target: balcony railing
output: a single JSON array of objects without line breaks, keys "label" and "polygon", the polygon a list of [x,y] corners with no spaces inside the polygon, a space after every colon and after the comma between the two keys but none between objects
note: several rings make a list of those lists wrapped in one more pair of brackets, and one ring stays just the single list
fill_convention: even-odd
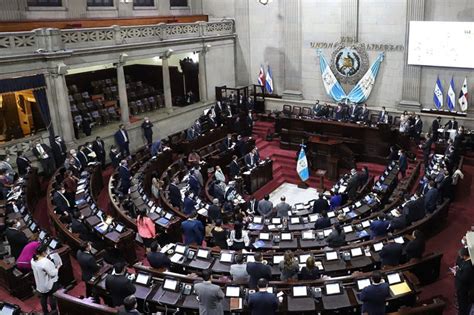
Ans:
[{"label": "balcony railing", "polygon": [[231,35],[235,33],[234,20],[224,20],[217,22],[177,23],[169,24],[162,23],[154,25],[126,26],[116,26],[95,28],[69,29],[43,28],[25,32],[0,33],[0,56],[17,55],[24,55],[38,53],[52,53],[67,50],[71,51],[90,48],[108,46],[117,46],[128,44],[155,42],[212,37],[218,36]]}]

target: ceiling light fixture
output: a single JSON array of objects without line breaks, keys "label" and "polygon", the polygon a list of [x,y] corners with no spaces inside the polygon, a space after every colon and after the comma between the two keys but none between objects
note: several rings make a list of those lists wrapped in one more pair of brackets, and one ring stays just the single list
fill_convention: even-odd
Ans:
[{"label": "ceiling light fixture", "polygon": [[259,0],[259,3],[263,5],[266,5],[272,2],[274,0]]}]

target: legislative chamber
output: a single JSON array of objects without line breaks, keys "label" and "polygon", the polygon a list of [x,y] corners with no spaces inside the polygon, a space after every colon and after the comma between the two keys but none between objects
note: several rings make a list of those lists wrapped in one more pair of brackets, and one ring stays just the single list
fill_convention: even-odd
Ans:
[{"label": "legislative chamber", "polygon": [[474,232],[472,217],[474,166],[474,122],[470,91],[473,87],[474,3],[467,1],[419,0],[413,1],[205,0],[3,0],[0,15],[0,314],[213,314],[362,314],[366,315],[445,314],[470,315],[474,310]]}]

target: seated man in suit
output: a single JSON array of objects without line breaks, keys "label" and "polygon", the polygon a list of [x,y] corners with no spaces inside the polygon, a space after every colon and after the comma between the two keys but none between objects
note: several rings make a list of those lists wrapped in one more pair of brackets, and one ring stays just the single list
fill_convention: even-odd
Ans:
[{"label": "seated man in suit", "polygon": [[[91,253],[92,247],[91,243],[87,242],[86,244],[81,246],[78,250],[76,256],[78,262],[80,266],[82,274],[81,278],[86,284],[100,268],[95,258]],[[87,285],[86,286],[86,296],[89,297],[92,295],[92,287]]]},{"label": "seated man in suit", "polygon": [[320,216],[315,222],[314,227],[316,230],[331,227],[331,222],[329,218],[327,217],[327,213],[324,209],[320,214]]},{"label": "seated man in suit", "polygon": [[171,181],[168,188],[169,190],[169,198],[171,203],[173,207],[181,208],[182,202],[181,192],[178,186],[180,180],[176,177],[174,177]]},{"label": "seated man in suit", "polygon": [[240,167],[237,161],[238,159],[236,155],[234,155],[233,154],[231,163],[229,165],[229,174],[230,178],[234,178],[240,175]]},{"label": "seated man in suit", "polygon": [[191,193],[190,191],[186,191],[183,203],[183,210],[184,214],[189,215],[194,212],[196,211],[196,206],[197,204],[195,200],[191,197]]},{"label": "seated man in suit", "polygon": [[424,196],[424,204],[426,212],[431,213],[435,211],[438,202],[439,194],[438,190],[435,186],[435,182],[434,181],[430,181],[428,185],[428,190]]},{"label": "seated man in suit", "polygon": [[62,214],[66,212],[68,212],[75,206],[70,204],[69,200],[66,198],[65,193],[66,192],[64,186],[60,185],[58,188],[54,193],[53,196],[53,200],[55,207],[55,209],[58,214]]},{"label": "seated man in suit", "polygon": [[277,215],[277,217],[282,218],[288,218],[289,216],[288,212],[292,210],[291,209],[292,207],[286,202],[286,198],[285,196],[281,196],[280,200],[281,200],[275,207]]},{"label": "seated man in suit", "polygon": [[381,259],[381,263],[382,267],[392,267],[396,266],[400,264],[403,252],[403,245],[395,242],[393,239],[390,239],[383,247],[379,254]]},{"label": "seated man in suit", "polygon": [[381,111],[380,111],[377,119],[377,123],[382,124],[382,123],[387,125],[389,116],[388,113],[386,111],[386,110],[385,106],[383,106]]},{"label": "seated man in suit", "polygon": [[402,209],[399,209],[396,211],[396,215],[389,214],[389,226],[388,231],[393,232],[399,230],[404,229],[407,225],[406,215],[404,214],[403,213]]},{"label": "seated man in suit", "polygon": [[123,157],[127,157],[130,155],[129,144],[129,139],[128,133],[123,124],[119,124],[119,129],[114,135],[115,140],[120,150],[121,154]]},{"label": "seated man in suit", "polygon": [[254,253],[254,262],[247,263],[247,272],[250,276],[249,283],[249,289],[256,289],[258,280],[263,278],[270,282],[272,275],[271,267],[262,263],[263,258],[261,252]]},{"label": "seated man in suit", "polygon": [[313,213],[321,213],[324,211],[328,211],[329,209],[329,204],[327,200],[325,199],[323,194],[321,193],[319,193],[318,197],[320,198],[316,199],[313,205]]},{"label": "seated man in suit", "polygon": [[122,194],[127,195],[130,187],[131,185],[131,174],[129,169],[127,160],[122,160],[118,169],[119,173],[120,181],[120,190]]},{"label": "seated man in suit", "polygon": [[273,204],[270,200],[269,202],[269,196],[268,194],[264,196],[264,199],[259,201],[258,208],[257,210],[260,215],[264,217],[268,217],[271,215],[273,208]]},{"label": "seated man in suit", "polygon": [[193,244],[200,246],[204,238],[204,227],[201,221],[197,220],[197,212],[193,212],[188,219],[182,222],[181,225],[182,233],[183,231],[184,242],[186,245]]},{"label": "seated man in suit", "polygon": [[127,278],[125,274],[126,268],[125,269],[125,263],[117,262],[114,266],[112,274],[107,275],[105,283],[105,289],[109,292],[111,300],[111,307],[115,307],[123,305],[124,299],[128,296],[134,294],[136,290],[135,286],[130,279]]},{"label": "seated man in suit", "polygon": [[82,216],[80,211],[79,210],[75,210],[71,218],[71,223],[70,227],[73,234],[74,233],[79,234],[80,239],[84,241],[93,241],[94,239],[95,234],[88,230],[87,226],[82,222],[83,217]]},{"label": "seated man in suit", "polygon": [[364,104],[360,113],[358,117],[358,121],[362,122],[366,124],[369,123],[370,120],[369,115],[369,111],[367,107],[367,104]]},{"label": "seated man in suit", "polygon": [[12,256],[16,259],[20,256],[22,249],[27,245],[29,241],[24,232],[19,230],[21,225],[20,221],[16,219],[8,219],[7,222],[7,228],[5,232],[5,236],[10,247],[10,251]]},{"label": "seated man in suit", "polygon": [[364,288],[361,292],[359,296],[359,300],[363,302],[361,310],[362,314],[386,314],[385,310],[386,298],[390,297],[390,293],[389,284],[382,281],[382,277],[380,271],[374,271],[372,274],[372,284]]},{"label": "seated man in suit", "polygon": [[373,239],[377,237],[384,236],[388,233],[389,223],[386,219],[386,215],[383,213],[379,215],[379,219],[372,221],[370,225],[370,229],[371,239]]},{"label": "seated man in suit", "polygon": [[161,249],[159,243],[155,241],[151,244],[150,251],[146,257],[151,267],[158,269],[164,269],[168,270],[169,269],[171,265],[171,261],[168,256],[164,253],[159,252]]}]

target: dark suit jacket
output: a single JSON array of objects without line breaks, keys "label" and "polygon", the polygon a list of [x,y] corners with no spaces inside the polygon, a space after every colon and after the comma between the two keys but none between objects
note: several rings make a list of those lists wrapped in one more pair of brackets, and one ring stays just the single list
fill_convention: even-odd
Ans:
[{"label": "dark suit jacket", "polygon": [[141,126],[144,132],[144,136],[147,137],[152,137],[153,133],[152,126],[153,128],[153,123],[149,122],[143,122]]},{"label": "dark suit jacket", "polygon": [[131,175],[130,171],[125,167],[121,166],[119,168],[119,174],[121,181],[121,191],[124,193],[126,193],[130,187],[131,185],[131,178],[130,180]]},{"label": "dark suit jacket", "polygon": [[114,135],[115,140],[118,146],[121,148],[126,144],[129,143],[130,138],[129,137],[128,133],[125,129],[124,132],[125,134],[127,139],[125,139],[121,131],[122,130],[118,130]]},{"label": "dark suit jacket", "polygon": [[187,215],[189,215],[193,212],[196,211],[196,203],[192,198],[186,197],[185,196],[183,204],[184,206],[183,212]]},{"label": "dark suit jacket", "polygon": [[204,238],[204,227],[201,221],[197,220],[186,220],[181,223],[181,226],[183,233],[185,244],[188,245],[194,243],[195,243],[200,246]]},{"label": "dark suit jacket", "polygon": [[458,268],[458,269],[455,276],[455,285],[456,291],[460,293],[464,293],[464,294],[471,289],[473,285],[474,269],[472,265],[470,260],[466,261],[462,260],[457,264]]},{"label": "dark suit jacket", "polygon": [[[47,153],[48,157],[49,158],[53,158],[51,150],[51,148],[45,144],[41,144],[42,147],[45,152]],[[36,148],[36,146],[34,146],[32,152],[33,150],[33,154],[38,158],[36,159],[41,160],[40,157],[39,151]]]},{"label": "dark suit jacket", "polygon": [[170,201],[173,206],[178,207],[181,205],[181,193],[178,187],[174,184],[170,184],[169,187],[169,195]]},{"label": "dark suit jacket", "polygon": [[105,147],[104,142],[103,140],[99,140],[100,144],[100,146],[97,140],[96,139],[93,143],[93,150],[100,159],[103,157],[105,157]]},{"label": "dark suit jacket", "polygon": [[381,283],[377,285],[370,285],[364,288],[360,294],[359,299],[363,302],[362,309],[362,313],[367,313],[371,315],[379,315],[385,314],[385,302],[386,298],[390,296],[389,283]]},{"label": "dark suit jacket", "polygon": [[235,178],[234,177],[239,175],[240,173],[240,167],[237,162],[232,161],[229,165],[229,174],[231,178]]},{"label": "dark suit jacket", "polygon": [[458,129],[458,122],[456,121],[449,120],[445,125],[446,128],[449,129]]},{"label": "dark suit jacket", "polygon": [[359,186],[359,182],[358,177],[357,175],[352,175],[350,179],[348,180],[347,185],[346,192],[348,196],[349,199],[353,200],[355,199],[357,194],[357,190]]},{"label": "dark suit jacket", "polygon": [[327,228],[331,226],[331,222],[329,218],[325,217],[321,217],[317,219],[314,226],[315,226],[315,229],[322,229]]},{"label": "dark suit jacket", "polygon": [[124,298],[130,295],[135,293],[136,289],[132,282],[124,275],[113,275],[109,274],[106,278],[105,284],[106,290],[110,293],[109,295],[112,301],[112,307],[119,306],[123,304]]},{"label": "dark suit jacket", "polygon": [[222,219],[221,209],[217,206],[213,204],[214,205],[209,206],[208,211],[208,218],[213,222],[214,222],[218,219]]},{"label": "dark suit jacket", "polygon": [[278,298],[274,294],[267,292],[255,292],[257,293],[250,294],[248,300],[248,306],[250,311],[252,315],[259,314],[272,315],[277,313],[278,307]]},{"label": "dark suit jacket", "polygon": [[69,211],[70,205],[68,205],[68,202],[65,196],[63,195],[58,191],[56,191],[53,196],[54,205],[56,206],[57,210],[59,213],[63,213]]},{"label": "dark suit jacket", "polygon": [[313,207],[313,213],[321,213],[324,209],[325,211],[329,210],[329,204],[327,200],[325,199],[318,199],[314,202]]},{"label": "dark suit jacket", "polygon": [[409,260],[413,258],[418,258],[418,259],[422,258],[425,248],[425,242],[422,238],[417,238],[407,243],[405,250],[407,260]]},{"label": "dark suit jacket", "polygon": [[407,159],[406,155],[401,155],[399,158],[399,167],[400,171],[405,171],[407,169],[408,165]]},{"label": "dark suit jacket", "polygon": [[247,167],[250,168],[255,167],[257,164],[257,159],[255,155],[253,157],[249,154],[247,154],[246,156],[245,154],[244,160]]},{"label": "dark suit jacket", "polygon": [[382,236],[387,234],[389,223],[388,221],[378,220],[374,220],[370,225],[370,229],[372,237]]},{"label": "dark suit jacket", "polygon": [[417,121],[415,121],[414,128],[414,132],[418,135],[420,135],[422,131],[423,127],[423,123],[421,119]]},{"label": "dark suit jacket", "polygon": [[84,251],[78,250],[76,256],[82,272],[82,280],[86,282],[89,281],[100,268],[97,263],[94,257],[91,253]]},{"label": "dark suit jacket", "polygon": [[66,156],[67,149],[65,144],[64,141],[60,141],[59,145],[56,141],[52,141],[51,146],[55,162],[58,166],[64,163]]},{"label": "dark suit jacket", "polygon": [[28,239],[25,234],[21,231],[13,228],[7,228],[5,232],[5,235],[10,246],[12,256],[16,259],[18,258],[21,253],[23,249],[28,243]]},{"label": "dark suit jacket", "polygon": [[30,165],[31,163],[29,159],[23,156],[21,157],[17,157],[16,162],[18,170],[19,175],[22,176],[26,174],[27,172],[27,168],[31,166]]},{"label": "dark suit jacket", "polygon": [[85,241],[90,241],[91,239],[89,236],[90,233],[84,223],[77,219],[73,218],[71,218],[71,230],[73,233],[77,233],[79,234],[81,239]]},{"label": "dark suit jacket", "polygon": [[402,244],[394,243],[396,242],[392,242],[384,245],[379,255],[380,255],[382,266],[388,265],[393,266],[397,266],[400,262],[403,251],[403,247]]},{"label": "dark suit jacket", "polygon": [[83,168],[87,167],[89,161],[86,153],[84,152],[79,151],[77,154],[77,158],[79,159],[81,166],[81,168]]},{"label": "dark suit jacket", "polygon": [[167,255],[163,253],[159,252],[149,252],[147,255],[147,259],[151,267],[159,269],[164,268],[169,268],[171,264],[171,261]]},{"label": "dark suit jacket", "polygon": [[438,130],[440,127],[440,125],[437,119],[435,119],[434,121],[433,119],[432,126],[432,132],[433,134],[437,134]]},{"label": "dark suit jacket", "polygon": [[408,225],[415,221],[422,219],[425,215],[424,202],[424,198],[419,198],[416,200],[407,202],[403,208],[403,212],[406,216],[407,223]]},{"label": "dark suit jacket", "polygon": [[425,203],[424,203],[426,211],[430,213],[432,213],[436,208],[437,203],[438,199],[438,189],[434,188],[432,188],[428,190],[428,191],[424,196]]},{"label": "dark suit jacket", "polygon": [[369,121],[369,110],[364,111],[364,110],[363,108],[360,112],[359,119],[360,121],[367,122]]},{"label": "dark suit jacket", "polygon": [[254,289],[257,287],[257,283],[260,278],[263,278],[268,280],[269,282],[271,279],[272,275],[271,271],[271,267],[258,262],[248,262],[246,270],[250,277],[249,282],[249,287],[250,289]]}]

